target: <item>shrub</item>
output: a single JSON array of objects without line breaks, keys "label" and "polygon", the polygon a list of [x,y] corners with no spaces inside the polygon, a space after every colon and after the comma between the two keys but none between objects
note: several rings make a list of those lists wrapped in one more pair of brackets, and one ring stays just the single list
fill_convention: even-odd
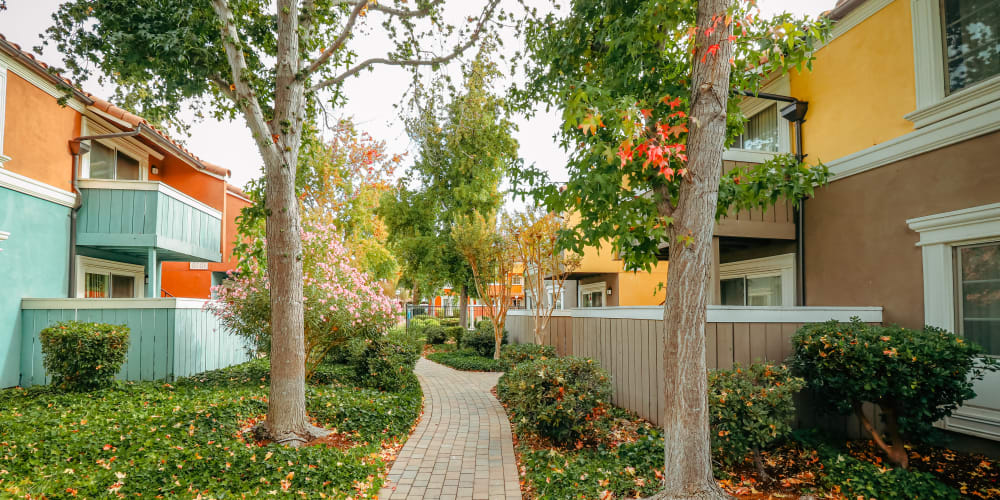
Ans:
[{"label": "shrub", "polygon": [[362,385],[387,391],[400,391],[416,383],[416,379],[412,372],[416,362],[420,357],[419,352],[414,346],[401,343],[377,335],[375,338],[356,338],[351,343],[351,361],[357,381]]},{"label": "shrub", "polygon": [[448,352],[438,352],[430,354],[426,357],[430,360],[450,367],[458,370],[469,371],[498,372],[503,371],[504,366],[501,362],[490,357],[484,357],[473,351],[466,349]]},{"label": "shrub", "polygon": [[446,337],[454,341],[456,345],[461,345],[462,338],[465,331],[465,329],[460,326],[447,326],[445,330]]},{"label": "shrub", "polygon": [[427,319],[411,319],[409,327],[409,331],[411,335],[419,337],[420,336],[424,336],[428,327],[435,326],[440,326],[440,323],[436,320],[426,316]]},{"label": "shrub", "polygon": [[52,378],[54,384],[63,389],[74,391],[83,391],[97,389],[111,385],[114,377],[125,360],[128,348],[130,331],[127,326],[75,321],[65,321],[41,330],[40,336],[44,367]]},{"label": "shrub", "polygon": [[606,412],[610,400],[611,386],[608,374],[593,359],[571,357],[540,360],[520,365],[502,375],[497,385],[498,398],[507,405],[517,431],[531,433],[546,437],[559,444],[567,444],[577,440],[591,440],[597,437],[593,421]]},{"label": "shrub", "polygon": [[505,345],[501,351],[500,361],[506,369],[511,369],[519,364],[543,359],[554,358],[556,354],[554,346],[530,344]]},{"label": "shrub", "polygon": [[445,327],[455,327],[459,326],[459,318],[455,317],[444,317],[439,319],[440,324]]},{"label": "shrub", "polygon": [[874,423],[870,422],[861,409],[864,402],[877,403],[885,416],[890,442],[884,442],[878,432],[872,433],[874,439],[894,463],[907,467],[907,454],[903,446],[903,435],[920,436],[930,432],[934,422],[950,414],[963,402],[974,397],[973,383],[998,367],[996,360],[980,357],[983,349],[941,329],[928,327],[919,332],[894,326],[886,327],[866,325],[855,318],[849,323],[830,322],[804,326],[793,337],[792,367],[806,379],[808,387],[822,407],[843,414],[854,413],[871,433]]},{"label": "shrub", "polygon": [[432,344],[442,344],[447,340],[446,330],[441,325],[430,325],[425,328],[424,333],[427,343]]},{"label": "shrub", "polygon": [[[492,322],[490,319],[483,319],[476,323],[476,329],[463,335],[463,345],[474,350],[482,356],[487,357],[493,357],[495,353],[495,340]],[[503,345],[508,343],[508,332],[505,330],[503,334],[501,344]]]},{"label": "shrub", "polygon": [[411,322],[414,321],[424,321],[428,320],[435,319],[434,317],[429,315],[423,314],[417,314],[411,317]]},{"label": "shrub", "polygon": [[744,369],[737,364],[732,370],[714,370],[709,372],[709,400],[711,419],[713,447],[725,463],[732,464],[742,462],[748,453],[753,452],[755,462],[762,477],[765,475],[758,452],[791,433],[791,422],[795,413],[793,397],[806,383],[800,378],[792,377],[786,365],[754,364]]},{"label": "shrub", "polygon": [[829,448],[820,448],[824,474],[820,476],[820,485],[838,492],[848,498],[911,499],[957,499],[962,498],[958,491],[939,481],[932,474],[900,468],[882,468],[871,463],[859,460],[849,455],[832,452]]}]

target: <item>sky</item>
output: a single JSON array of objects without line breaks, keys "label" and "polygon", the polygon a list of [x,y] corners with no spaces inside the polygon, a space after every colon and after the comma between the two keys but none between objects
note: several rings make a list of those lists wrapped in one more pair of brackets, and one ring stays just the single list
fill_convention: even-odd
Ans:
[{"label": "sky", "polygon": [[[332,116],[352,117],[361,129],[386,142],[390,153],[408,153],[411,161],[416,152],[405,132],[399,109],[395,105],[401,104],[410,81],[409,74],[400,68],[382,67],[372,72],[363,72],[359,77],[348,80],[344,90],[349,99],[341,108],[328,110]],[[192,124],[190,137],[175,136],[201,159],[229,168],[232,172],[231,182],[239,186],[260,175],[261,161],[249,131],[241,120],[221,122],[208,118],[198,121],[189,112],[184,121]],[[558,112],[538,110],[532,118],[516,117],[514,121],[518,127],[515,136],[519,143],[519,152],[526,165],[534,164],[549,171],[551,181],[566,181],[565,161],[566,156],[553,137],[559,126]],[[28,50],[39,44],[39,36],[51,23],[51,15],[60,4],[60,0],[8,0],[8,9],[0,13],[0,32],[9,40]],[[762,13],[768,15],[786,11],[794,14],[815,16],[833,7],[837,0],[757,0]],[[375,29],[357,39],[364,44],[364,55],[375,54],[388,47],[388,40],[379,36],[379,30]],[[450,0],[447,5],[457,19],[464,17],[463,10],[479,6],[484,1]],[[58,67],[64,67],[62,56],[50,45],[40,56],[41,60]],[[91,82],[84,82],[82,88],[102,97],[110,97],[113,91]],[[460,75],[457,61],[444,69],[454,76]],[[507,50],[523,43],[515,39],[506,43]],[[378,28],[379,17],[369,16],[368,22]],[[518,0],[502,0],[513,7]],[[474,51],[469,50],[466,59],[474,56]]]}]

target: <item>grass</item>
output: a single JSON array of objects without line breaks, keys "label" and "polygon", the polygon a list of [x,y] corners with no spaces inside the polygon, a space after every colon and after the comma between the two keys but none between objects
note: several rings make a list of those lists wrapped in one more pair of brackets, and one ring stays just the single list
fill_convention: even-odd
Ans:
[{"label": "grass", "polygon": [[450,367],[458,370],[469,371],[497,372],[504,371],[505,367],[501,361],[481,356],[471,350],[462,349],[453,351],[443,351],[431,353],[426,356],[430,360]]},{"label": "grass", "polygon": [[338,498],[376,495],[390,463],[421,412],[422,398],[418,383],[397,394],[355,387],[349,370],[327,369],[324,383],[307,385],[308,414],[319,424],[336,430],[339,447],[316,446],[297,449],[248,442],[243,432],[260,420],[267,411],[268,361],[259,360],[169,383],[158,382],[125,383],[109,389],[86,393],[61,393],[49,387],[17,388],[0,391],[0,497],[60,498],[74,496],[89,498],[110,496],[188,498],[261,497],[269,494]]}]

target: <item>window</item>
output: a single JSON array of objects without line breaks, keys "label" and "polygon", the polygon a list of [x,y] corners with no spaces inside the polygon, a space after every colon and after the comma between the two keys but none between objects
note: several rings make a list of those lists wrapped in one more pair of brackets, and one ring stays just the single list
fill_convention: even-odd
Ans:
[{"label": "window", "polygon": [[85,298],[134,298],[142,296],[142,286],[145,275],[143,266],[80,256],[78,260],[78,297]]},{"label": "window", "polygon": [[1000,73],[1000,0],[942,0],[941,8],[944,43],[944,54],[948,92],[954,92],[976,84]]},{"label": "window", "polygon": [[521,275],[513,275],[511,280],[511,284],[515,286],[519,286],[523,285],[523,276]]},{"label": "window", "polygon": [[794,253],[776,256],[728,263],[719,266],[721,305],[734,306],[794,306]]},{"label": "window", "polygon": [[735,141],[732,147],[738,149],[768,152],[779,152],[779,119],[776,105],[772,105],[750,117],[744,127],[744,131]]},{"label": "window", "polygon": [[124,153],[95,140],[91,142],[91,150],[89,154],[89,173],[88,178],[95,179],[130,180],[140,180],[140,162]]},{"label": "window", "polygon": [[1000,356],[1000,241],[976,245],[957,247],[955,251],[957,286],[956,309],[956,332],[983,347],[988,354]]},{"label": "window", "polygon": [[605,307],[605,298],[606,282],[600,282],[583,285],[580,288],[580,307]]}]

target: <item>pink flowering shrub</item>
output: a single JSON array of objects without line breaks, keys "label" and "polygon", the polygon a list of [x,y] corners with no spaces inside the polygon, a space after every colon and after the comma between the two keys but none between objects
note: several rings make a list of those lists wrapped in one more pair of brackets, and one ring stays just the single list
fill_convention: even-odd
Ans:
[{"label": "pink flowering shrub", "polygon": [[[354,337],[384,334],[399,321],[401,308],[395,299],[386,295],[377,281],[355,267],[354,258],[339,240],[336,228],[331,225],[320,225],[302,230],[303,256],[303,289],[306,365],[307,377],[329,352]],[[266,264],[263,260],[265,242],[261,239],[248,245],[259,247],[241,259],[239,272],[231,274],[224,284],[213,288],[216,298],[207,307],[231,330],[247,338],[259,353],[268,353],[270,348],[270,300]]]}]

